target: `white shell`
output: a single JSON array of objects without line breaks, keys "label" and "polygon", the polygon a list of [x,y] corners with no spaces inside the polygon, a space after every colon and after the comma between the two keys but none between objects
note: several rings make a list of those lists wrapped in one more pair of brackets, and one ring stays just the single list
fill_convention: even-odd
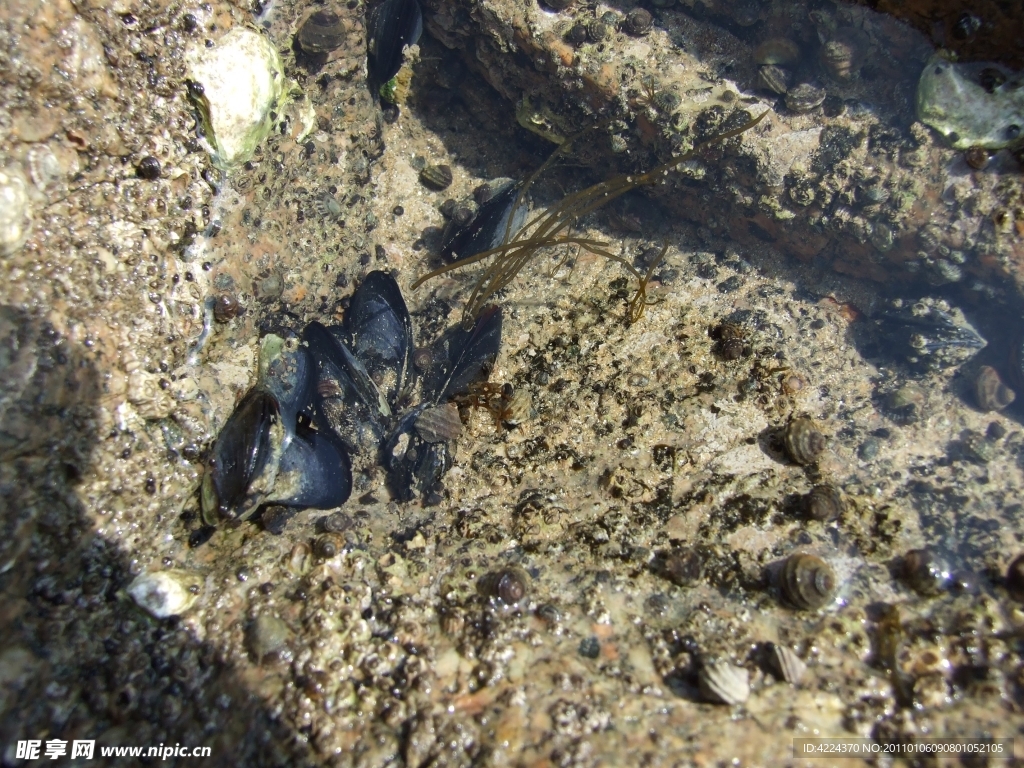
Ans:
[{"label": "white shell", "polygon": [[0,169],[0,256],[8,256],[21,248],[27,238],[32,216],[27,185],[24,176],[17,167],[12,166]]},{"label": "white shell", "polygon": [[786,646],[772,643],[770,650],[770,657],[773,667],[781,676],[784,681],[795,685],[800,683],[807,669],[805,662],[799,658],[793,650]]},{"label": "white shell", "polygon": [[724,661],[712,659],[706,659],[702,662],[698,677],[700,690],[707,700],[711,702],[732,705],[741,704],[747,700],[750,692],[749,679],[749,673],[745,668],[736,666]]},{"label": "white shell", "polygon": [[128,588],[128,593],[137,604],[155,618],[162,619],[183,613],[195,602],[202,580],[196,575],[187,571],[172,569],[151,573],[145,573],[137,577]]},{"label": "white shell", "polygon": [[226,170],[247,161],[272,127],[269,115],[272,110],[279,110],[286,91],[284,72],[280,55],[267,37],[245,27],[237,27],[229,32],[210,49],[200,42],[185,54],[189,77],[203,86],[208,113],[203,116],[210,126],[206,139],[211,143],[213,164]]}]

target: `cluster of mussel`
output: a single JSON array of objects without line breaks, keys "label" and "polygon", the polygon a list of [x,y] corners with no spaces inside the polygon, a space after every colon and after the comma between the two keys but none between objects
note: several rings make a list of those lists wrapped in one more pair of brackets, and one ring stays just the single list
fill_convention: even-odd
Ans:
[{"label": "cluster of mussel", "polygon": [[[243,520],[265,505],[325,509],[338,507],[348,499],[353,485],[352,465],[384,466],[390,491],[397,499],[429,498],[451,464],[450,440],[458,434],[458,412],[446,402],[463,392],[496,358],[501,340],[501,308],[490,306],[469,330],[457,325],[414,356],[412,321],[395,278],[383,271],[368,273],[352,297],[341,326],[325,326],[314,320],[298,335],[267,334],[261,341],[257,383],[239,402],[215,441],[200,493],[204,519],[210,526],[222,519]],[[420,393],[419,403],[409,408],[418,380]]]}]

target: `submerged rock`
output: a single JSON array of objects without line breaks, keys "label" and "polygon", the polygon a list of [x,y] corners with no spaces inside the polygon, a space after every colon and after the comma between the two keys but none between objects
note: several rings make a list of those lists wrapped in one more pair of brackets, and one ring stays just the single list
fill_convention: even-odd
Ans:
[{"label": "submerged rock", "polygon": [[1024,134],[1024,80],[1019,73],[1008,77],[1000,85],[984,81],[981,75],[982,69],[993,69],[993,65],[979,64],[954,64],[935,54],[927,63],[918,83],[916,102],[918,119],[941,133],[955,149],[975,148],[1000,149],[1018,142]]}]

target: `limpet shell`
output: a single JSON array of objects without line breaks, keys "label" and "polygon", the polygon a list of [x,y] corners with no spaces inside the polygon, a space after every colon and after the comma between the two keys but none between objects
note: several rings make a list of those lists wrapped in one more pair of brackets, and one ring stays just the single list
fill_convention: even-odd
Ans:
[{"label": "limpet shell", "polygon": [[814,555],[800,553],[792,555],[785,561],[780,576],[780,587],[783,597],[795,608],[813,610],[823,607],[832,599],[837,585],[834,571],[825,561]]},{"label": "limpet shell", "polygon": [[298,43],[304,52],[314,54],[326,53],[340,46],[344,40],[346,29],[341,19],[334,13],[328,10],[321,10],[313,13],[303,22],[297,33]]},{"label": "limpet shell", "polygon": [[777,65],[771,64],[760,66],[758,73],[758,85],[764,89],[780,95],[785,95],[789,89],[792,77],[789,71]]},{"label": "limpet shell", "polygon": [[754,60],[760,65],[787,65],[796,62],[800,57],[800,50],[796,43],[786,38],[771,38],[758,45],[754,52]]},{"label": "limpet shell", "polygon": [[731,705],[741,704],[747,700],[750,694],[749,673],[746,669],[718,659],[708,658],[702,660],[698,675],[698,680],[700,691],[709,702]]},{"label": "limpet shell", "polygon": [[192,572],[180,569],[169,569],[162,571],[141,574],[129,586],[127,591],[137,605],[156,618],[163,619],[182,614],[192,606],[202,587],[202,577]]}]

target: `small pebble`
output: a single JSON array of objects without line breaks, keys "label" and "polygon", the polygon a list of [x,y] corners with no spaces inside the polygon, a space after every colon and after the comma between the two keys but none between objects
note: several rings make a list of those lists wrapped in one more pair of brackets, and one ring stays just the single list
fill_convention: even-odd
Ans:
[{"label": "small pebble", "polygon": [[596,659],[600,653],[600,644],[597,636],[589,636],[581,641],[579,645],[578,651],[581,656],[591,659]]}]

